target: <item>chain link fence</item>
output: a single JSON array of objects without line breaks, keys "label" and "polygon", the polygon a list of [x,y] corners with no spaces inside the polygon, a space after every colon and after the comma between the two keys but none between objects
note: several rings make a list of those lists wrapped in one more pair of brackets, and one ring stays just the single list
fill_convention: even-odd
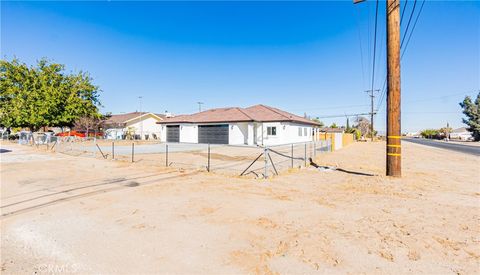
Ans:
[{"label": "chain link fence", "polygon": [[178,143],[161,143],[157,141],[106,140],[93,138],[57,137],[45,135],[30,135],[21,136],[18,142],[22,144],[35,146],[44,150],[73,156],[94,158],[144,164],[149,166],[168,167],[200,170],[222,174],[231,175],[264,178],[280,174],[291,169],[308,166],[310,158],[314,159],[320,154],[332,151],[332,144],[330,140],[326,140],[264,147],[257,146],[202,144]]}]

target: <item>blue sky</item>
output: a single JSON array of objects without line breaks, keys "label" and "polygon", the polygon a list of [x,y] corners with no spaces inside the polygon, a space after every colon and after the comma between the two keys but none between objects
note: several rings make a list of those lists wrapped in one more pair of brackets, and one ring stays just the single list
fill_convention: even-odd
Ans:
[{"label": "blue sky", "polygon": [[[102,111],[116,113],[140,110],[138,96],[143,96],[141,109],[161,113],[166,110],[178,114],[195,112],[198,108],[197,101],[205,102],[203,108],[234,106],[244,107],[260,103],[270,105],[302,115],[318,116],[326,123],[345,124],[345,117],[327,118],[331,116],[369,112],[369,99],[364,91],[371,88],[373,33],[375,13],[375,1],[354,5],[349,1],[281,2],[1,2],[1,57],[11,60],[14,56],[31,65],[42,56],[63,64],[71,71],[87,70],[101,89]],[[402,127],[404,131],[441,127],[448,122],[454,127],[460,127],[462,114],[458,104],[466,94],[472,96],[480,89],[480,3],[476,1],[427,1],[424,7],[402,62]],[[375,89],[381,89],[385,75],[385,3],[380,1],[378,23]],[[385,129],[385,104],[383,101],[375,124],[380,131]],[[414,0],[409,0],[401,28],[405,30]],[[418,1],[415,15],[419,10],[422,1]]]}]

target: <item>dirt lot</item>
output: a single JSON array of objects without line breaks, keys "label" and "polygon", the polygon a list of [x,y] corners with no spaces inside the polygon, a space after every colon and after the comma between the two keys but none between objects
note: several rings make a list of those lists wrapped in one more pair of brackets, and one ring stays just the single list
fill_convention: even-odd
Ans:
[{"label": "dirt lot", "polygon": [[181,171],[138,163],[129,163],[40,152],[16,145],[2,145],[10,151],[1,153],[1,269],[3,274],[34,273],[152,273],[211,274],[278,273],[282,274],[339,273],[384,273],[475,274],[480,268],[480,188],[479,176],[480,161],[477,157],[404,142],[404,175],[402,179],[384,178],[384,143],[355,143],[337,152],[320,155],[319,164],[335,165],[349,171],[360,172],[374,175],[358,175],[339,171],[321,172],[311,168],[292,171],[270,180],[257,180],[223,176],[190,170]]}]

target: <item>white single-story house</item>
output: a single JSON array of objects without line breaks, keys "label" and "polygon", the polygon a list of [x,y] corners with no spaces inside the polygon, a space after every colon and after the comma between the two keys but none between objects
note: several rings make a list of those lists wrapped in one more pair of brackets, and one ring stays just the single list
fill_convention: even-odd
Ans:
[{"label": "white single-story house", "polygon": [[449,137],[451,139],[457,139],[466,141],[467,140],[473,140],[473,136],[472,133],[467,130],[466,127],[460,127],[462,128],[455,129],[450,132]]},{"label": "white single-story house", "polygon": [[165,117],[164,115],[156,114],[149,112],[133,112],[122,114],[112,115],[109,119],[105,121],[105,134],[107,139],[124,139],[128,138],[135,139],[159,139],[161,134],[161,126],[156,123],[162,121]]},{"label": "white single-story house", "polygon": [[161,127],[161,140],[168,142],[201,143],[239,145],[258,145],[265,146],[313,141],[313,128],[319,125],[318,123],[302,117],[271,107],[263,105],[256,105],[246,108],[241,108],[237,107],[212,109],[194,114],[171,117],[157,122]]}]

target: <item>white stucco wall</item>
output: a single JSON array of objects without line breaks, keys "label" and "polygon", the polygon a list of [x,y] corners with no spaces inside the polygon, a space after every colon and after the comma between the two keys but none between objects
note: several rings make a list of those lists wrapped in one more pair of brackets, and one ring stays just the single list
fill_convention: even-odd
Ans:
[{"label": "white stucco wall", "polygon": [[335,147],[334,150],[338,150],[342,148],[343,144],[343,133],[334,133],[334,137],[335,141],[334,146]]},{"label": "white stucco wall", "polygon": [[234,145],[242,145],[247,144],[248,140],[248,123],[233,123],[229,124],[229,144]]},{"label": "white stucco wall", "polygon": [[254,123],[248,123],[247,126],[247,144],[250,145],[254,145]]},{"label": "white stucco wall", "polygon": [[160,127],[160,141],[162,142],[166,142],[166,126],[165,124],[161,124]]},{"label": "white stucco wall", "polygon": [[[263,123],[263,128],[260,124],[259,131],[260,135],[256,137],[258,144],[267,146],[272,145],[276,145],[294,143],[307,142],[312,141],[312,126],[292,123],[288,122],[270,122],[266,123]],[[267,135],[267,131],[268,127],[276,127],[276,136],[271,136]],[[301,137],[299,134],[299,127],[301,130]],[[261,141],[263,135],[263,144]],[[304,134],[306,130],[306,135]]]},{"label": "white stucco wall", "polygon": [[266,136],[266,130],[267,132],[266,128],[264,133],[263,127],[263,123],[254,123],[254,139],[257,141],[253,143],[257,145],[263,145],[263,142],[265,138],[264,136]]}]

